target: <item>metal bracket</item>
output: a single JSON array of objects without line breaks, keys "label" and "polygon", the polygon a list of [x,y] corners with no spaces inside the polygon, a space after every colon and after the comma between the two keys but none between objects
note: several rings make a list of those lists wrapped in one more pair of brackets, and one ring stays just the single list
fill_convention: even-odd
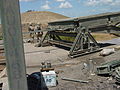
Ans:
[{"label": "metal bracket", "polygon": [[99,50],[100,50],[99,46],[97,42],[94,38],[90,33],[88,29],[89,28],[83,27],[79,27],[81,28],[78,28],[79,33],[77,35],[72,46],[70,50],[69,56],[71,57],[75,57],[81,55],[90,53],[95,52]]}]

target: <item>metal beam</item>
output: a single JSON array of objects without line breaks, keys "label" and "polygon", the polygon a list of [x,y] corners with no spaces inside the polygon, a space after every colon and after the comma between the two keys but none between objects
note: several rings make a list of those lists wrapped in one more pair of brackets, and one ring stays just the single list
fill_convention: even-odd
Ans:
[{"label": "metal beam", "polygon": [[62,41],[53,40],[49,40],[49,43],[54,44],[61,45],[62,46],[69,47],[69,49],[72,45],[72,43],[66,43]]},{"label": "metal beam", "polygon": [[49,27],[53,29],[70,29],[68,28],[74,29],[74,28],[79,26],[80,25],[84,27],[88,27],[90,28],[88,29],[93,28],[97,27],[95,28],[102,26],[107,26],[111,25],[116,26],[116,24],[120,23],[120,12],[115,12],[113,13],[105,13],[94,15],[81,17],[75,18],[71,18],[57,21],[51,22],[49,23]]},{"label": "metal beam", "polygon": [[28,90],[27,87],[26,73],[25,66],[25,61],[23,45],[22,39],[21,24],[20,17],[19,0],[0,0],[1,5],[0,6],[0,11],[2,11],[1,15],[3,31],[4,40],[5,52],[7,63],[7,69],[9,85],[9,90]]},{"label": "metal beam", "polygon": [[68,22],[66,23],[70,22],[73,23],[71,22],[81,21],[79,22],[84,22],[98,19],[110,18],[110,17],[114,18],[115,17],[119,17],[120,16],[120,12],[110,12],[108,13],[104,13],[93,15],[80,17],[74,18],[70,18],[57,21],[50,22],[49,24],[53,24],[53,23],[57,24],[55,23],[59,24],[57,23]]},{"label": "metal beam", "polygon": [[[72,46],[70,50],[70,53],[71,55],[74,50],[79,39],[79,38],[83,37],[81,35],[81,30],[79,30],[79,32],[76,37]],[[79,29],[81,29],[80,27]]]},{"label": "metal beam", "polygon": [[60,31],[56,32],[58,31],[54,32],[56,31],[51,31],[50,34],[52,35],[56,34],[55,35],[63,36],[72,37],[76,37],[77,33],[64,32],[58,32]]}]

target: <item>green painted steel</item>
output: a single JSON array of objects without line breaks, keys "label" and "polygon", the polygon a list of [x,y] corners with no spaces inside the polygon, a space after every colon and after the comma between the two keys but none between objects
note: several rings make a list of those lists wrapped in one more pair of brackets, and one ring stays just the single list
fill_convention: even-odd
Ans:
[{"label": "green painted steel", "polygon": [[115,68],[120,66],[120,60],[115,60],[105,63],[101,64],[101,66],[98,66],[97,69],[97,74],[102,75],[108,74],[111,75]]},{"label": "green painted steel", "polygon": [[110,13],[106,13],[95,15],[81,17],[75,18],[66,19],[58,21],[51,22],[49,23],[50,27],[50,28],[54,29],[52,28],[59,29],[64,29],[69,28],[73,29],[78,26],[81,25],[85,27],[86,27],[90,28],[88,29],[102,26],[106,25],[104,26],[114,25],[118,24],[120,21],[120,12],[113,12],[115,13],[112,12]]},{"label": "green painted steel", "polygon": [[[43,39],[41,43],[39,46],[43,45],[44,42],[47,38],[47,42],[51,43],[52,44],[56,44],[64,46],[66,46],[70,47],[70,51],[69,56],[73,57],[76,56],[85,54],[95,52],[101,50],[97,42],[90,33],[92,30],[92,32],[96,31],[96,27],[97,29],[102,28],[106,28],[109,33],[111,28],[112,27],[116,27],[116,26],[120,21],[120,12],[116,12],[114,13],[107,13],[95,15],[87,16],[83,17],[75,18],[66,19],[57,21],[51,22],[48,23],[48,28],[49,30],[47,34]],[[71,46],[71,42],[64,40],[60,37],[66,37],[64,38],[70,37],[74,37],[74,41],[73,39],[72,44]],[[103,31],[103,29],[99,30],[97,31]]]}]

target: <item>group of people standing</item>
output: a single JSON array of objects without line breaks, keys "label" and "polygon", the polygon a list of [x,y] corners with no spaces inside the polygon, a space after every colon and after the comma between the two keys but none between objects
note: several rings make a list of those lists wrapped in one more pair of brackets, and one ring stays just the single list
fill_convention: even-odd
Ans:
[{"label": "group of people standing", "polygon": [[[41,24],[39,23],[35,24],[35,25],[31,23],[30,23],[28,27],[28,31],[30,32],[30,38],[32,39],[31,42],[34,42],[36,36],[37,40],[38,43],[41,39],[43,35],[43,32],[39,30],[43,29],[42,28]],[[35,31],[35,32],[34,33],[34,31]]]}]

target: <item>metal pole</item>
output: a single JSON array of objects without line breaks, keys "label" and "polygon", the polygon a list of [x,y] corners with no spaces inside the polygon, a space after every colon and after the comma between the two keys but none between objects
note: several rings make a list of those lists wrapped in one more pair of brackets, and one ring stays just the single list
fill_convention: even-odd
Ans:
[{"label": "metal pole", "polygon": [[19,4],[19,0],[0,0],[1,6],[0,4],[1,16],[3,32],[4,41],[5,51],[7,63],[7,69],[9,85],[9,90],[28,90],[27,87],[26,71],[25,68],[25,60],[24,53],[22,36],[21,27],[20,13]]},{"label": "metal pole", "polygon": [[89,81],[80,80],[68,78],[62,78],[62,80],[70,81],[83,83],[89,83]]}]

